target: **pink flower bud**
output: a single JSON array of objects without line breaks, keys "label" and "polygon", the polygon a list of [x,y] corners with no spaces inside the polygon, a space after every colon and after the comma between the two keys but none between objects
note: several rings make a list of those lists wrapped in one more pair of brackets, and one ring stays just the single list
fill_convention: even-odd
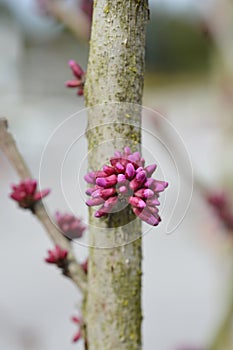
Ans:
[{"label": "pink flower bud", "polygon": [[83,322],[82,319],[76,316],[73,316],[71,319],[73,323],[75,323],[78,327],[78,329],[74,336],[73,335],[72,341],[75,342],[76,342],[82,337],[81,328]]},{"label": "pink flower bud", "polygon": [[79,64],[77,64],[74,60],[70,60],[68,63],[73,72],[73,73],[76,77],[80,79],[84,73],[84,72]]},{"label": "pink flower bud", "polygon": [[29,195],[33,195],[35,193],[37,185],[37,181],[32,179],[32,180],[30,179],[26,179],[24,182],[24,184],[27,190],[27,192]]},{"label": "pink flower bud", "polygon": [[44,197],[48,195],[50,193],[50,189],[47,189],[43,190],[40,192],[35,193],[34,198],[35,201],[39,201],[40,200]]},{"label": "pink flower bud", "polygon": [[80,318],[76,316],[72,316],[71,321],[72,319],[72,322],[77,324],[81,324],[82,322],[81,318]]},{"label": "pink flower bud", "polygon": [[113,167],[106,165],[104,165],[103,168],[103,170],[108,176],[114,174],[115,173],[115,169]]},{"label": "pink flower bud", "polygon": [[130,188],[134,191],[135,191],[141,187],[144,183],[146,179],[146,172],[143,170],[136,174],[136,176],[130,183]]},{"label": "pink flower bud", "polygon": [[96,191],[92,193],[92,197],[95,198],[101,197],[102,198],[105,200],[109,198],[109,197],[114,195],[116,193],[116,189],[114,188],[103,189],[101,188],[102,189],[97,189]]},{"label": "pink flower bud", "polygon": [[97,211],[96,210],[95,217],[98,218],[102,217],[104,216],[111,212],[114,207],[117,203],[118,202],[118,198],[116,195],[115,197],[111,197],[107,200],[105,202],[103,206]]},{"label": "pink flower bud", "polygon": [[115,166],[116,171],[119,173],[123,173],[125,169],[123,165],[121,163],[117,162]]},{"label": "pink flower bud", "polygon": [[100,186],[95,186],[91,188],[88,188],[85,193],[88,195],[92,195],[92,193],[96,191],[99,187]]},{"label": "pink flower bud", "polygon": [[146,172],[143,170],[139,172],[136,174],[136,180],[141,183],[143,183],[146,179]]},{"label": "pink flower bud", "polygon": [[104,206],[104,208],[109,209],[113,208],[117,203],[118,202],[118,198],[116,195],[115,197],[111,197],[105,201]]},{"label": "pink flower bud", "polygon": [[70,80],[65,83],[66,87],[74,88],[79,87],[80,84],[79,83],[77,80]]},{"label": "pink flower bud", "polygon": [[140,154],[137,150],[137,152],[134,152],[133,154],[138,161],[140,158]]},{"label": "pink flower bud", "polygon": [[159,198],[153,197],[155,198],[151,198],[147,200],[147,205],[150,206],[159,206],[160,204],[159,200],[157,199]]},{"label": "pink flower bud", "polygon": [[155,189],[153,189],[157,192],[161,192],[165,190],[164,189],[168,186],[168,183],[167,182],[161,181],[156,180]]},{"label": "pink flower bud", "polygon": [[109,175],[104,171],[98,171],[96,172],[95,173],[95,178],[103,177],[107,177]]},{"label": "pink flower bud", "polygon": [[129,160],[134,163],[135,163],[140,166],[141,166],[141,162],[140,153],[138,152],[134,152],[134,153],[128,156],[128,160]]},{"label": "pink flower bud", "polygon": [[77,342],[81,337],[81,332],[82,331],[78,330],[73,337],[72,341],[75,342]]},{"label": "pink flower bud", "polygon": [[90,184],[95,184],[96,176],[95,177],[95,172],[91,172],[87,173],[84,177],[85,181]]},{"label": "pink flower bud", "polygon": [[147,177],[151,177],[151,176],[154,172],[156,170],[157,166],[156,164],[153,164],[148,166],[145,168],[146,174],[147,172]]},{"label": "pink flower bud", "polygon": [[110,162],[113,167],[115,167],[116,163],[118,162],[118,158],[112,158],[111,157]]},{"label": "pink flower bud", "polygon": [[121,158],[122,156],[121,152],[119,151],[115,151],[114,153],[114,157],[117,158]]},{"label": "pink flower bud", "polygon": [[99,186],[106,188],[114,186],[117,182],[117,177],[114,173],[113,175],[111,175],[107,177],[97,178],[96,180],[96,184]]},{"label": "pink flower bud", "polygon": [[155,179],[151,178],[148,178],[144,185],[146,186],[144,187],[147,187],[151,189],[154,189],[155,185]]},{"label": "pink flower bud", "polygon": [[92,196],[93,198],[97,198],[101,197],[101,193],[103,189],[101,188],[97,189],[96,190],[92,192]]},{"label": "pink flower bud", "polygon": [[142,171],[143,170],[143,166],[142,168],[141,166],[137,168],[136,173],[138,173]]},{"label": "pink flower bud", "polygon": [[135,193],[135,196],[142,198],[150,198],[154,196],[154,192],[150,189],[147,189],[143,188],[139,190],[138,189]]},{"label": "pink flower bud", "polygon": [[147,209],[155,216],[158,214],[159,210],[157,207],[153,206],[148,206],[148,203],[147,205]]},{"label": "pink flower bud", "polygon": [[135,214],[136,215],[142,220],[153,226],[157,226],[159,222],[159,220],[155,217],[150,212],[145,209],[141,210],[133,207],[134,208],[132,208]]},{"label": "pink flower bud", "polygon": [[118,184],[123,184],[127,182],[126,177],[124,174],[118,174],[117,179]]},{"label": "pink flower bud", "polygon": [[157,180],[150,178],[145,182],[145,186],[148,187],[157,192],[161,192],[165,190],[164,189],[168,186],[168,183],[163,181],[161,181]]},{"label": "pink flower bud", "polygon": [[101,197],[97,198],[92,198],[86,201],[86,204],[89,206],[94,206],[99,205],[104,203],[106,201],[102,198]]},{"label": "pink flower bud", "polygon": [[134,179],[130,181],[130,185],[129,185],[131,190],[135,192],[136,190],[140,188],[141,185],[136,179],[135,177]]},{"label": "pink flower bud", "polygon": [[125,172],[126,178],[130,180],[134,177],[135,173],[135,169],[132,163],[128,163],[126,167],[126,171]]},{"label": "pink flower bud", "polygon": [[133,163],[137,163],[137,159],[133,154],[128,156],[128,160],[129,160]]},{"label": "pink flower bud", "polygon": [[126,156],[131,154],[131,151],[130,147],[127,146],[124,148],[124,152]]},{"label": "pink flower bud", "polygon": [[72,88],[78,88],[77,94],[80,96],[83,95],[84,89],[83,91],[85,80],[85,73],[82,69],[80,65],[75,62],[74,60],[70,60],[68,63],[70,67],[72,70],[73,74],[75,77],[75,79],[70,80],[66,82],[66,86]]},{"label": "pink flower bud", "polygon": [[146,166],[145,165],[145,159],[143,158],[141,158],[140,161],[142,167]]},{"label": "pink flower bud", "polygon": [[121,194],[126,194],[128,191],[127,187],[123,185],[124,186],[120,186],[118,190]]},{"label": "pink flower bud", "polygon": [[104,211],[104,207],[101,207],[100,209],[96,211],[94,215],[96,218],[100,218],[107,215],[107,213],[108,212]]},{"label": "pink flower bud", "polygon": [[132,195],[129,199],[129,202],[132,206],[137,207],[141,209],[145,208],[146,207],[146,203],[140,198],[136,197],[132,197]]}]

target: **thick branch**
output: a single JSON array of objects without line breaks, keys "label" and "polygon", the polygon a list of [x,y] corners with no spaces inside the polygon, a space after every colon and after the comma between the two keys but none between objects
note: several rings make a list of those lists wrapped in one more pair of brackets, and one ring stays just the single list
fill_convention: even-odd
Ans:
[{"label": "thick branch", "polygon": [[[72,251],[72,248],[69,242],[64,236],[56,227],[52,222],[43,204],[40,202],[34,206],[34,213],[37,218],[41,223],[47,232],[51,240],[56,244],[65,249],[69,251],[68,258],[68,275],[73,281],[80,289],[80,290],[85,291],[86,285],[86,276],[82,269],[80,265],[77,261]],[[19,151],[13,138],[11,134],[8,130],[8,124],[6,119],[2,118],[0,120],[0,147],[7,158],[11,164],[18,174],[21,180],[24,180],[28,178],[33,178],[22,156]]]},{"label": "thick branch", "polygon": [[[233,288],[231,283],[230,288],[229,303],[226,314],[219,329],[218,330],[213,342],[209,348],[209,350],[215,350],[232,349],[233,343],[233,335],[232,331],[233,323]],[[232,253],[232,251],[229,252]]]},{"label": "thick branch", "polygon": [[[111,157],[116,149],[122,150],[125,146],[130,146],[133,151],[140,150],[141,132],[141,108],[144,74],[145,34],[145,29],[148,18],[148,5],[146,0],[139,1],[133,0],[95,0],[87,77],[85,85],[85,94],[86,106],[90,108],[88,114],[88,128],[87,133],[89,152],[88,158],[90,170],[99,170],[104,163]],[[141,244],[141,222],[135,218],[130,209],[126,208],[120,212],[112,214],[105,220],[95,218],[91,209],[89,219],[90,225],[89,234],[91,247],[89,253],[87,300],[85,316],[87,323],[87,331],[89,350],[141,350],[141,261],[142,257]],[[110,249],[99,249],[106,246]]]}]

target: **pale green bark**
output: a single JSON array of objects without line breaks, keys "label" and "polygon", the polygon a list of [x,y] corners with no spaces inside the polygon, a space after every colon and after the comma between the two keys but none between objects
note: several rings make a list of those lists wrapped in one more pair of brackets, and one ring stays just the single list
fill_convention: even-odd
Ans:
[{"label": "pale green bark", "polygon": [[[144,78],[145,29],[148,18],[148,1],[132,0],[96,0],[94,6],[94,13],[85,93],[86,106],[91,107],[98,104],[102,105],[89,110],[87,138],[89,147],[89,170],[98,170],[112,156],[115,149],[122,149],[126,146],[131,146],[133,150],[140,149],[141,131],[141,111],[139,106],[124,103],[141,104]],[[123,212],[111,214],[107,219],[95,219],[90,209],[90,245],[97,247],[109,247],[106,249],[90,248],[89,254],[88,277],[88,285],[84,313],[87,328],[88,350],[141,350],[141,257],[141,224],[128,207]],[[115,105],[110,102],[121,102]],[[130,241],[135,241],[126,245]]]},{"label": "pale green bark", "polygon": [[233,300],[231,300],[231,305],[230,303],[229,309],[225,318],[221,326],[213,343],[210,348],[210,350],[228,350],[232,349],[233,341]]},{"label": "pale green bark", "polygon": [[[213,341],[213,342],[209,348],[209,350],[229,350],[233,348],[233,293],[232,278],[231,278],[229,287],[230,287],[229,303],[228,306],[226,314],[218,331]],[[230,251],[230,254],[232,254],[232,251]]]}]

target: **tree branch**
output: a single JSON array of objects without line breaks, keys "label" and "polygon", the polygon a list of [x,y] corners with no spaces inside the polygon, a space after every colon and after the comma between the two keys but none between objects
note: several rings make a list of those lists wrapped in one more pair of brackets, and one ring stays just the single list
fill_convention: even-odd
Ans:
[{"label": "tree branch", "polygon": [[233,289],[231,284],[230,287],[231,289],[229,297],[229,303],[226,314],[218,331],[210,347],[209,346],[209,350],[214,350],[231,349],[233,344],[232,323],[233,325]]},{"label": "tree branch", "polygon": [[[81,266],[77,261],[72,250],[71,244],[64,236],[56,227],[51,220],[42,202],[38,202],[34,208],[34,214],[44,227],[53,243],[58,245],[62,248],[68,250],[68,254],[67,275],[79,288],[83,293],[86,288],[86,276]],[[14,138],[8,130],[8,123],[6,118],[0,118],[0,147],[14,169],[15,169],[21,180],[24,180],[28,178],[33,178],[25,162],[16,145]]]},{"label": "tree branch", "polygon": [[[84,91],[86,107],[93,107],[88,109],[88,127],[87,132],[89,169],[95,171],[100,169],[106,160],[110,158],[116,150],[122,151],[126,145],[131,147],[132,151],[140,151],[141,133],[141,107],[144,78],[146,24],[148,19],[148,1],[122,0],[95,0],[94,7],[88,66]],[[83,313],[87,323],[87,333],[89,350],[141,350],[141,262],[142,258],[141,235],[141,223],[139,219],[134,217],[130,208],[126,208],[109,216],[104,220],[95,218],[93,210],[89,209],[89,239],[90,245],[88,263],[88,277],[87,300]],[[104,246],[109,249],[97,249]]]},{"label": "tree branch", "polygon": [[48,0],[46,4],[46,8],[49,13],[50,14],[57,20],[66,26],[76,37],[87,40],[89,35],[90,29],[90,22],[87,16],[83,15],[78,11],[72,11],[69,9],[65,8],[65,7],[62,3],[62,1],[52,0]]}]

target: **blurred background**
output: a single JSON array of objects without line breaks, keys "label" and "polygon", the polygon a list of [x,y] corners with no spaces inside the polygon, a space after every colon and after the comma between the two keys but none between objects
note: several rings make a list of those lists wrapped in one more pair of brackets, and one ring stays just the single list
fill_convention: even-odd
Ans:
[{"label": "blurred background", "polygon": [[[143,105],[160,111],[171,122],[183,140],[191,158],[195,178],[193,195],[189,210],[182,223],[172,235],[165,235],[163,226],[151,230],[144,238],[144,266],[143,297],[144,313],[143,332],[144,350],[204,350],[211,346],[213,350],[229,350],[233,349],[232,334],[232,257],[233,227],[226,228],[206,199],[206,194],[224,191],[232,199],[233,189],[233,164],[232,160],[233,142],[233,83],[233,4],[231,0],[150,0],[151,19],[148,25],[146,57],[147,67]],[[0,115],[8,118],[11,130],[34,175],[38,178],[40,162],[43,149],[50,135],[61,122],[84,107],[83,98],[76,97],[75,91],[66,89],[63,83],[72,77],[66,62],[73,58],[86,70],[88,51],[88,41],[91,19],[91,1],[83,0],[50,1],[46,0],[0,0],[0,100]],[[19,181],[2,153],[0,153],[1,179],[0,193],[1,201],[0,270],[1,276],[0,299],[0,349],[11,350],[45,350],[82,349],[82,343],[71,344],[71,339],[76,330],[70,319],[71,315],[76,314],[81,300],[74,286],[56,270],[43,262],[47,249],[52,246],[42,228],[29,213],[20,211],[8,197],[10,183]],[[55,168],[51,171],[52,162],[48,168],[43,167],[43,185],[55,190],[47,202],[51,213],[58,209],[65,210],[63,201],[56,193],[57,180]],[[54,151],[54,159],[67,138],[66,134],[52,143],[50,149]],[[142,122],[152,129],[157,127],[159,122],[147,114]],[[87,255],[87,248],[75,243],[78,258],[83,261]],[[80,199],[77,212],[85,219],[87,215],[85,207]],[[211,345],[219,340],[219,328],[226,343],[215,348]],[[85,130],[86,120],[80,117],[80,130]]]}]

